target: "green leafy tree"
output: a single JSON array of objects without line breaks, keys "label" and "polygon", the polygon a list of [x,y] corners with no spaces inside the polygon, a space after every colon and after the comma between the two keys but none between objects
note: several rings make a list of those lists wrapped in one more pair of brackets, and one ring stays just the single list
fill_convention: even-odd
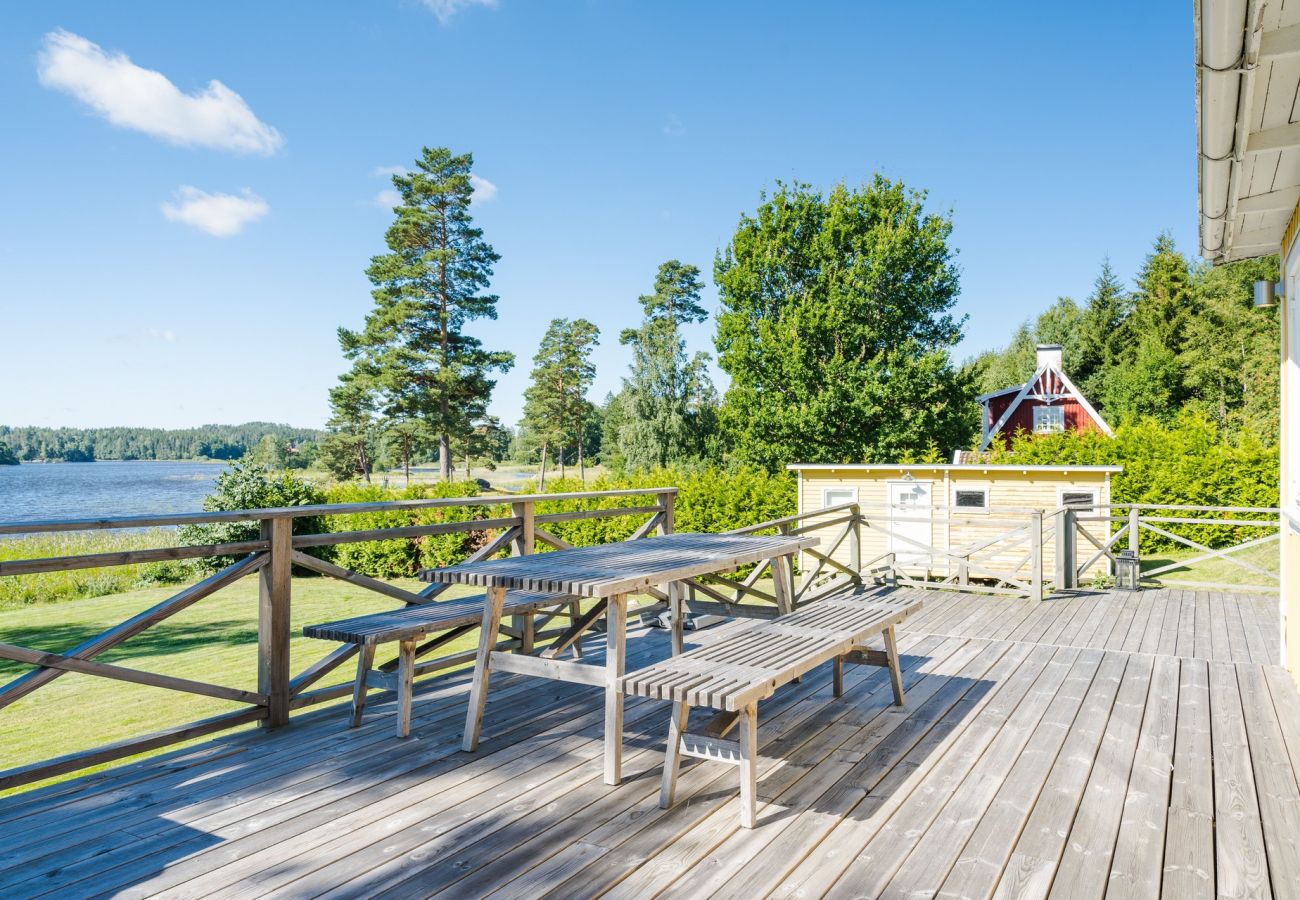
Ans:
[{"label": "green leafy tree", "polygon": [[531,376],[532,381],[525,395],[525,424],[541,441],[542,468],[541,481],[543,487],[549,446],[558,446],[562,475],[568,446],[576,447],[580,476],[585,482],[585,449],[587,441],[587,423],[592,413],[592,406],[586,396],[595,375],[595,368],[591,361],[592,352],[599,341],[599,328],[584,318],[572,320],[558,318],[551,321],[540,342]]},{"label": "green leafy tree", "polygon": [[19,465],[19,459],[7,442],[0,441],[0,465]]},{"label": "green leafy tree", "polygon": [[330,390],[331,417],[328,423],[329,432],[319,445],[319,459],[323,467],[339,480],[361,477],[370,482],[378,441],[378,426],[377,407],[379,399],[371,379],[355,370],[340,377],[340,384]]},{"label": "green leafy tree", "polygon": [[721,409],[721,424],[737,460],[773,469],[790,462],[853,462],[897,459],[904,451],[920,452],[932,441],[945,447],[963,446],[977,423],[970,415],[971,384],[951,366],[949,351],[961,337],[961,323],[950,314],[958,292],[958,274],[949,243],[951,219],[923,210],[925,195],[880,176],[856,190],[838,184],[827,196],[805,184],[780,185],[752,216],[742,216],[733,238],[714,264],[722,305],[716,340],[720,365],[732,378]]},{"label": "green leafy tree", "polygon": [[491,374],[508,370],[513,364],[512,353],[486,350],[478,339],[465,333],[465,324],[480,319],[496,319],[498,297],[486,292],[498,256],[474,225],[470,212],[472,155],[454,155],[445,148],[425,148],[413,171],[392,178],[402,201],[385,236],[389,252],[373,258],[367,272],[375,304],[361,331],[338,330],[344,354],[355,363],[357,371],[373,379],[381,394],[381,410],[387,418],[422,421],[437,440],[440,473],[445,481],[452,476],[452,437],[467,434],[484,411],[495,384]]},{"label": "green leafy tree", "polygon": [[617,432],[617,452],[623,464],[632,469],[643,470],[703,458],[710,446],[709,438],[716,430],[716,394],[707,372],[707,353],[688,355],[681,327],[703,321],[708,315],[700,302],[701,281],[698,267],[671,260],[660,265],[652,293],[639,298],[644,314],[640,328],[623,330],[619,341],[633,352],[629,374],[624,380],[619,405],[620,420]]},{"label": "green leafy tree", "polygon": [[384,426],[381,441],[384,450],[393,458],[401,461],[406,486],[410,486],[410,470],[413,459],[431,446],[432,437],[426,424],[420,420],[410,419],[389,420]]},{"label": "green leafy tree", "polygon": [[262,439],[248,459],[249,464],[273,471],[288,469],[289,447],[288,442],[275,434],[267,434]]},{"label": "green leafy tree", "polygon": [[1070,377],[1085,395],[1091,398],[1100,398],[1103,392],[1105,371],[1121,358],[1130,339],[1129,317],[1132,310],[1132,298],[1125,290],[1107,258],[1094,283],[1093,291],[1088,298],[1077,325],[1073,354],[1065,360]]}]

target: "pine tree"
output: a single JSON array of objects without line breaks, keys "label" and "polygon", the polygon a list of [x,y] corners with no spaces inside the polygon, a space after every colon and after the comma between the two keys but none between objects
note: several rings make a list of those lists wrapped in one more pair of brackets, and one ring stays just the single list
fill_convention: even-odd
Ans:
[{"label": "pine tree", "polygon": [[530,386],[525,393],[524,425],[541,443],[541,468],[539,489],[543,489],[550,446],[558,447],[562,475],[567,447],[575,445],[581,476],[585,481],[585,423],[590,415],[591,405],[585,396],[596,373],[589,356],[599,340],[599,329],[587,319],[553,319],[542,337],[534,362]]},{"label": "pine tree", "polygon": [[389,252],[373,258],[367,271],[375,304],[361,331],[338,330],[343,352],[373,379],[383,393],[383,414],[395,420],[420,420],[437,439],[440,473],[444,480],[451,478],[453,436],[467,434],[483,413],[495,383],[491,374],[508,370],[514,362],[512,353],[484,349],[480,341],[464,332],[464,326],[475,319],[496,319],[497,296],[486,293],[498,256],[473,224],[470,212],[472,155],[453,156],[446,148],[425,148],[413,171],[392,178],[402,201],[385,236]]}]

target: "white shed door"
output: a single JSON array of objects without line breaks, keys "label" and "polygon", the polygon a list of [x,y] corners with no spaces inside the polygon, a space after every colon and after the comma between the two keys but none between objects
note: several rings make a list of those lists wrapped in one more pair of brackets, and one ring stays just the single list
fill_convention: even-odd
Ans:
[{"label": "white shed door", "polygon": [[931,559],[932,527],[932,483],[916,481],[889,482],[890,516],[890,551],[896,554],[896,562],[929,565]]}]

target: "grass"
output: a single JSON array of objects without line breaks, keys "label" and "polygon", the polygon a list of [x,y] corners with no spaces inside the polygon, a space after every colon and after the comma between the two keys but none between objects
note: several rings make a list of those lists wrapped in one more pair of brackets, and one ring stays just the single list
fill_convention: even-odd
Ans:
[{"label": "grass", "polygon": [[[152,583],[162,583],[175,577],[177,565],[152,563],[135,565],[61,571],[0,578],[0,610],[30,605],[120,593]],[[0,538],[0,561],[22,560],[176,546],[177,538],[174,530],[160,528],[128,531],[93,531],[38,534],[13,538]]]},{"label": "grass", "polygon": [[[1244,588],[1253,587],[1277,587],[1277,581],[1223,559],[1213,558],[1180,567],[1161,574],[1158,578],[1164,583],[1175,586],[1177,582],[1196,582],[1220,584]],[[1232,557],[1251,564],[1277,575],[1280,570],[1280,556],[1278,543],[1268,543],[1233,553]],[[1161,551],[1142,557],[1142,569],[1145,571],[1202,555],[1201,551],[1181,547],[1176,550]]]}]

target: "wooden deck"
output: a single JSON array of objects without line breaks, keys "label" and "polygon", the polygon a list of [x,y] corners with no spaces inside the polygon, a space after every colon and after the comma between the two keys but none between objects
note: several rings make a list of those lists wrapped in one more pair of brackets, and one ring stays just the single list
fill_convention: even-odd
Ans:
[{"label": "wooden deck", "polygon": [[[844,699],[832,700],[829,665],[760,706],[759,824],[748,832],[737,826],[734,770],[701,762],[684,769],[674,810],[660,811],[655,801],[669,706],[629,697],[624,784],[614,789],[601,784],[601,693],[592,687],[503,676],[489,703],[479,753],[458,752],[467,685],[464,673],[433,680],[417,696],[411,740],[392,738],[391,702],[374,704],[364,727],[350,731],[338,706],[306,713],[285,729],[227,736],[186,750],[0,801],[0,896],[350,897],[718,896],[848,896],[1300,897],[1300,696],[1276,659],[1276,598],[1150,591],[1135,595],[1091,593],[1039,602],[927,593],[928,607],[900,630],[908,704],[894,708],[886,671],[849,666]],[[667,634],[639,629],[629,640],[630,668],[668,655]],[[688,634],[688,643],[721,640],[740,623]]]}]

